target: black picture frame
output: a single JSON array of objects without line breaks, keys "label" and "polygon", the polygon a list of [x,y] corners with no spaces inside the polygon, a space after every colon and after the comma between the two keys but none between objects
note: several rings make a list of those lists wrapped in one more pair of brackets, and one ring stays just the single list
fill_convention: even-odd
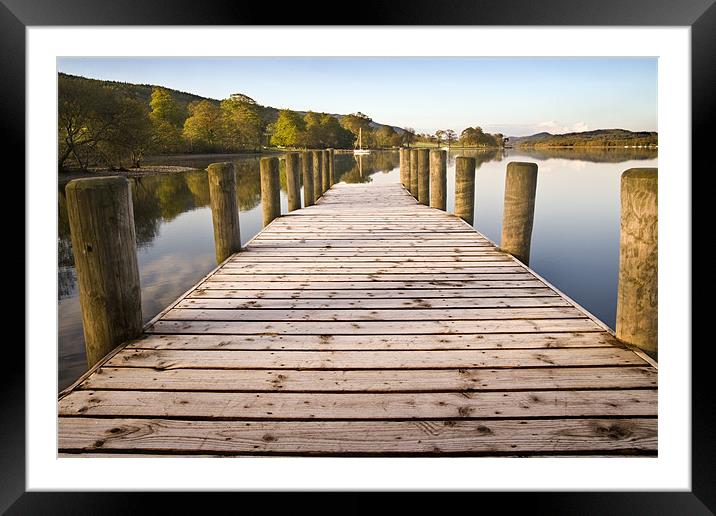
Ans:
[{"label": "black picture frame", "polygon": [[[455,1],[444,4],[422,0],[385,3],[365,1],[356,9],[320,2],[291,5],[205,0],[200,3],[183,0],[161,1],[143,0],[102,1],[98,0],[0,0],[0,92],[5,138],[0,141],[20,159],[16,169],[24,168],[25,126],[25,37],[27,26],[142,25],[338,25],[406,25],[687,26],[691,28],[692,116],[692,169],[708,174],[714,166],[707,166],[714,123],[711,119],[716,93],[716,0],[553,0],[545,3],[532,0],[493,0]],[[692,339],[692,490],[688,492],[593,492],[471,493],[483,502],[492,500],[508,510],[527,503],[532,514],[714,514],[716,510],[716,428],[714,421],[716,402],[710,376],[712,342]],[[1,387],[0,411],[0,510],[13,514],[131,514],[153,511],[149,493],[96,493],[25,492],[25,356],[16,339],[7,338],[4,349],[7,362],[0,377]],[[178,510],[185,513],[193,506],[220,508],[226,496],[241,497],[241,507],[270,503],[272,513],[280,509],[274,495],[241,493],[220,495],[212,492],[212,505],[207,506],[203,496],[186,493],[160,493],[162,512]],[[324,498],[331,512],[365,513],[374,500],[352,493],[339,510]],[[17,252],[7,263],[6,268],[21,269]],[[414,493],[409,502],[423,505],[422,496]],[[694,181],[690,170],[684,171],[685,180]],[[465,497],[456,495],[450,499],[457,503]],[[298,508],[294,499],[285,507]],[[22,183],[16,191],[26,191]]]}]

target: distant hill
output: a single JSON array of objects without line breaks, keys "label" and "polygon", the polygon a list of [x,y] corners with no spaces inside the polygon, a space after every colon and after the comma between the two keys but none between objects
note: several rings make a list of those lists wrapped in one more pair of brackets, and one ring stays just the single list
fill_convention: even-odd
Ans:
[{"label": "distant hill", "polygon": [[658,133],[643,131],[637,132],[621,129],[601,129],[598,130],[560,134],[554,134],[543,132],[528,136],[516,137],[509,137],[509,143],[516,147],[579,147],[638,146],[656,146],[658,142]]},{"label": "distant hill", "polygon": [[[182,109],[185,110],[190,103],[196,101],[207,100],[218,104],[220,100],[205,97],[157,85],[143,84],[139,84],[95,79],[67,74],[60,72],[60,76],[72,77],[83,80],[98,83],[119,91],[148,105],[151,98],[152,88],[157,87],[161,87],[169,91]],[[278,117],[279,108],[268,106],[258,105],[261,109],[263,118],[269,123],[275,122]],[[376,122],[372,122],[370,127],[377,128],[387,125]],[[338,114],[328,113],[340,120],[347,114]],[[405,131],[402,128],[394,126],[389,126],[401,134]],[[307,111],[296,111],[302,115],[306,115]]]}]

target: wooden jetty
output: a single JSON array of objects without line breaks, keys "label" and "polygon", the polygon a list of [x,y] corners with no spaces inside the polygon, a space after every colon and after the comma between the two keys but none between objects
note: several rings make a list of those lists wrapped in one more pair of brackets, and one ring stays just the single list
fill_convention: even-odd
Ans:
[{"label": "wooden jetty", "polygon": [[608,328],[522,263],[500,249],[458,217],[419,203],[399,184],[337,184],[312,205],[276,219],[246,245],[150,322],[140,337],[117,348],[59,396],[59,452],[61,456],[178,455],[236,456],[263,455],[475,456],[656,455],[657,446],[657,369],[647,355],[618,341]]}]

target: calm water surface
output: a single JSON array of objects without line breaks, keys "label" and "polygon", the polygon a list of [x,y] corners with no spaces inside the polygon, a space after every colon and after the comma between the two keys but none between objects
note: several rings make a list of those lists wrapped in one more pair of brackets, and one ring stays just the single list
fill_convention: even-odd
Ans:
[{"label": "calm water surface", "polygon": [[[448,160],[448,211],[452,212],[454,199],[454,157],[460,155],[472,155],[477,159],[475,213],[475,228],[496,243],[500,238],[505,169],[508,161],[526,161],[538,163],[539,171],[530,264],[534,270],[610,326],[614,327],[619,253],[619,184],[621,172],[632,167],[657,167],[657,152],[644,149],[530,152],[511,150],[494,152],[451,151]],[[253,237],[261,228],[259,157],[213,156],[161,157],[148,160],[147,164],[196,166],[196,171],[130,179],[133,197],[144,320],[148,321],[215,267],[212,224],[205,167],[212,162],[232,161],[236,164],[242,244]],[[59,188],[58,281],[59,390],[69,385],[86,370],[81,318],[66,210],[63,184]],[[336,155],[335,172],[338,182],[395,182],[399,180],[399,159],[397,151],[384,151],[357,158],[352,155]],[[287,213],[284,161],[281,165],[281,213]]]}]

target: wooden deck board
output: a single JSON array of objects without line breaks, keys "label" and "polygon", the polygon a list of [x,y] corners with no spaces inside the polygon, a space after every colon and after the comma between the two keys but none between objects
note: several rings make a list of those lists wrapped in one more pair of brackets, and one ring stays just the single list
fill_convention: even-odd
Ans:
[{"label": "wooden deck board", "polygon": [[598,321],[456,217],[418,204],[400,184],[334,186],[316,204],[277,219],[240,251],[146,327],[145,334],[109,356],[96,370],[59,395],[59,455],[63,457],[315,455],[380,456],[424,455],[569,456],[656,455],[657,446],[657,369],[619,342]]}]

